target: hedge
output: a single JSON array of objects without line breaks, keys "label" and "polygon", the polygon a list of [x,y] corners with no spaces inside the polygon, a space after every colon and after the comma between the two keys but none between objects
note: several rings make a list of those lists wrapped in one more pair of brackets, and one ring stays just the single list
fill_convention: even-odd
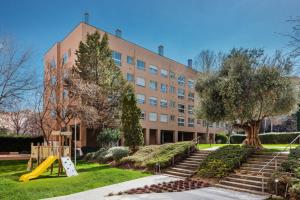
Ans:
[{"label": "hedge", "polygon": [[[274,132],[272,133],[264,133],[259,135],[259,137],[262,143],[265,144],[288,144],[300,134],[300,132],[280,132],[276,133]],[[230,143],[233,144],[241,144],[244,140],[246,137],[246,135],[236,134],[230,137]]]},{"label": "hedge", "polygon": [[36,143],[41,143],[44,141],[43,136],[32,137],[26,136],[0,136],[0,152],[30,152],[31,150],[31,143],[38,144]]}]

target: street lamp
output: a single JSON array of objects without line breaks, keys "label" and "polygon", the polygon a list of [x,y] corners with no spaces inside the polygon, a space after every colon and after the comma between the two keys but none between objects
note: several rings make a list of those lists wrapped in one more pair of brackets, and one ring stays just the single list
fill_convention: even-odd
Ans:
[{"label": "street lamp", "polygon": [[279,179],[277,177],[275,180],[275,187],[276,197],[278,194],[278,185]]}]

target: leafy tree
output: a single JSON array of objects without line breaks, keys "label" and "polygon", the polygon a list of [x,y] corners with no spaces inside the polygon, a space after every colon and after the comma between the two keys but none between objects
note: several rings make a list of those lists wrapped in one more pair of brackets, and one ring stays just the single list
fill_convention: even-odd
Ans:
[{"label": "leafy tree", "polygon": [[114,129],[107,128],[103,129],[101,133],[97,136],[97,144],[98,144],[100,148],[109,149],[111,147],[116,146],[120,138],[120,131],[118,129]]},{"label": "leafy tree", "polygon": [[76,52],[77,59],[68,77],[65,78],[66,87],[69,92],[69,97],[72,99],[77,99],[77,104],[73,106],[72,111],[79,116],[84,125],[95,130],[100,130],[104,127],[111,127],[117,126],[117,119],[120,119],[122,100],[123,96],[127,90],[128,85],[120,69],[115,64],[112,58],[112,53],[108,46],[108,38],[107,34],[104,34],[102,39],[97,31],[92,34],[87,34],[87,38],[85,42],[80,42],[79,48]]},{"label": "leafy tree", "polygon": [[137,108],[135,95],[132,88],[131,88],[125,96],[124,94],[122,105],[123,105],[122,110],[122,118],[121,116],[122,124],[122,128],[124,135],[125,145],[128,146],[134,151],[136,150],[138,146],[143,145],[143,141],[144,141],[143,135],[142,128],[139,122],[140,117],[141,113],[140,109],[138,107]]},{"label": "leafy tree", "polygon": [[264,56],[264,51],[255,49],[251,50],[247,49],[234,49],[226,57],[219,71],[207,77],[198,80],[196,86],[196,90],[200,98],[200,104],[198,108],[198,117],[207,119],[210,121],[231,121],[233,128],[244,130],[248,134],[244,143],[259,148],[263,148],[258,135],[261,122],[265,117],[279,115],[289,113],[293,108],[296,102],[296,98],[293,86],[289,77],[287,76],[292,64],[289,59],[283,57],[277,52],[275,56],[271,58]]}]

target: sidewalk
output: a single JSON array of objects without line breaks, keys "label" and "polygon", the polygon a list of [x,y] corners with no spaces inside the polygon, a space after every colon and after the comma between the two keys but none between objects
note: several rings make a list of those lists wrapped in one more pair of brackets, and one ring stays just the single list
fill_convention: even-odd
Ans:
[{"label": "sidewalk", "polygon": [[182,199],[191,200],[248,200],[262,200],[267,198],[267,196],[262,196],[229,190],[213,187],[204,188],[193,190],[181,192],[167,193],[157,193],[134,195],[108,196],[107,195],[112,192],[115,193],[126,190],[138,187],[143,187],[144,185],[148,185],[176,180],[176,178],[169,177],[164,175],[155,175],[146,177],[125,182],[103,187],[98,188],[82,192],[64,196],[50,198],[47,200],[112,200],[144,200],[148,199],[153,200],[172,200],[170,199],[179,200],[184,200]]}]

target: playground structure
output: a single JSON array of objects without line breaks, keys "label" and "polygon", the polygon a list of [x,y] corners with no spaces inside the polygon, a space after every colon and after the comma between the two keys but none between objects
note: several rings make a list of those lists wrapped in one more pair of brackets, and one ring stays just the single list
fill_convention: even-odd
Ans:
[{"label": "playground structure", "polygon": [[31,172],[20,177],[20,181],[24,181],[25,182],[37,177],[40,175],[50,167],[51,169],[51,175],[53,172],[54,162],[58,159],[58,177],[62,173],[64,168],[68,176],[72,176],[77,175],[75,168],[70,158],[71,154],[72,133],[68,132],[52,131],[51,133],[51,137],[58,137],[58,144],[54,144],[53,140],[48,144],[37,144],[37,146],[31,145],[31,155],[26,169],[30,172],[33,168],[35,162],[37,167]]}]

